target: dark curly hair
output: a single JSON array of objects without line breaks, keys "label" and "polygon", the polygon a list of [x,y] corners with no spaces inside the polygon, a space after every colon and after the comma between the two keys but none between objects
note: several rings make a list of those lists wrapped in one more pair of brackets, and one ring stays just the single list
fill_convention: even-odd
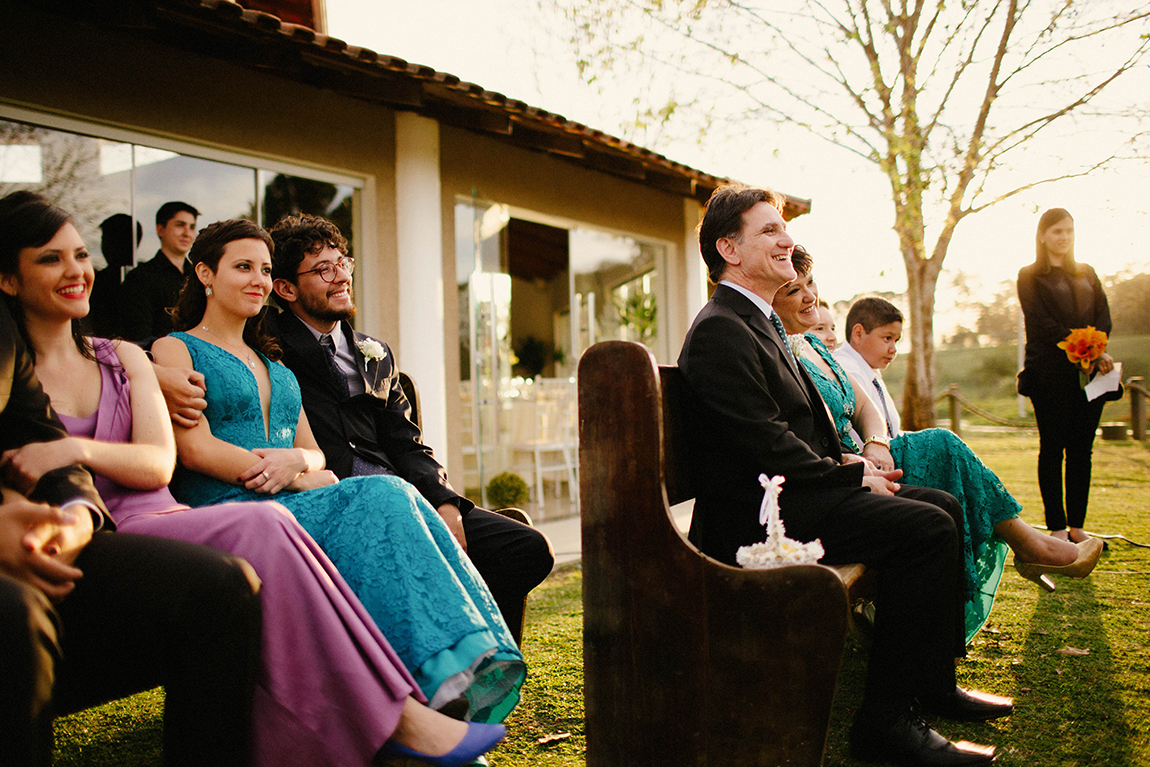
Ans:
[{"label": "dark curly hair", "polygon": [[[253,222],[245,219],[234,219],[213,223],[200,231],[188,254],[193,270],[192,276],[185,279],[174,308],[170,310],[174,329],[184,331],[191,329],[202,321],[207,301],[204,285],[194,274],[194,266],[203,262],[213,273],[217,272],[220,261],[229,243],[246,239],[258,239],[266,245],[270,253],[274,255],[275,245],[269,233]],[[244,341],[273,361],[280,360],[282,351],[265,325],[266,306],[259,314],[247,320],[244,332]]]},{"label": "dark curly hair", "polygon": [[348,255],[348,242],[334,223],[322,217],[308,214],[285,216],[271,228],[270,233],[275,245],[272,262],[272,277],[278,279],[284,279],[297,285],[297,274],[300,265],[306,256],[316,254],[328,247],[338,251],[342,255]]}]

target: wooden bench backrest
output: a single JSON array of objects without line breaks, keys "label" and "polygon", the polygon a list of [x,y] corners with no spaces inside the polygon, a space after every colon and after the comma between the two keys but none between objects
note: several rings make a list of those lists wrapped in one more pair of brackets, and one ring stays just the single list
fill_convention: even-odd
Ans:
[{"label": "wooden bench backrest", "polygon": [[685,469],[689,459],[683,437],[684,383],[677,368],[659,368],[648,350],[639,344],[613,341],[593,345],[583,356],[578,369],[583,580],[585,725],[588,767],[651,765],[819,765],[846,631],[847,603],[843,584],[832,570],[817,565],[753,571],[727,566],[703,555],[675,527],[669,506],[693,497]]}]

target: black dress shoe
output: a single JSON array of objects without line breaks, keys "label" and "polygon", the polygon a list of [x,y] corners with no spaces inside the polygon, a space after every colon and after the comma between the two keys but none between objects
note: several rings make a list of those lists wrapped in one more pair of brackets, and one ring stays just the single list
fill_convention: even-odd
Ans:
[{"label": "black dress shoe", "polygon": [[866,761],[884,761],[907,767],[962,767],[991,764],[995,758],[995,747],[965,742],[953,743],[932,729],[922,720],[908,712],[886,723],[861,715],[857,716],[850,734],[851,756]]},{"label": "black dress shoe", "polygon": [[973,690],[965,690],[957,685],[950,694],[938,699],[920,699],[923,708],[929,712],[940,717],[957,721],[971,722],[986,721],[1008,716],[1013,713],[1013,699]]}]

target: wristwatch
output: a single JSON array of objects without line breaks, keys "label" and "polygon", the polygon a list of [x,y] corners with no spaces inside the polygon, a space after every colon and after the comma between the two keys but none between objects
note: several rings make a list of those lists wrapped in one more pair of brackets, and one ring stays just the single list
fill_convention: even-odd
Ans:
[{"label": "wristwatch", "polygon": [[879,435],[875,435],[866,439],[863,445],[864,449],[869,444],[874,443],[880,445],[889,450],[890,446],[890,441],[886,438]]}]

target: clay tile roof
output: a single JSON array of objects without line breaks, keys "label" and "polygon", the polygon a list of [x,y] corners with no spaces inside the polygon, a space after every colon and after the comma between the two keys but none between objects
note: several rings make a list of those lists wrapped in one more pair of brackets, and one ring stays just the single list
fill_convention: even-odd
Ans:
[{"label": "clay tile roof", "polygon": [[[66,0],[46,0],[43,4],[50,10],[94,23],[120,27],[130,34],[143,36],[290,79],[297,79],[359,99],[367,100],[400,110],[417,112],[446,124],[471,130],[659,189],[705,202],[715,187],[729,180],[687,166],[604,132],[465,81],[456,76],[345,42],[264,11],[247,9],[232,0],[145,0],[121,6],[111,0],[77,3]],[[787,219],[810,211],[811,201],[787,196]]]}]

